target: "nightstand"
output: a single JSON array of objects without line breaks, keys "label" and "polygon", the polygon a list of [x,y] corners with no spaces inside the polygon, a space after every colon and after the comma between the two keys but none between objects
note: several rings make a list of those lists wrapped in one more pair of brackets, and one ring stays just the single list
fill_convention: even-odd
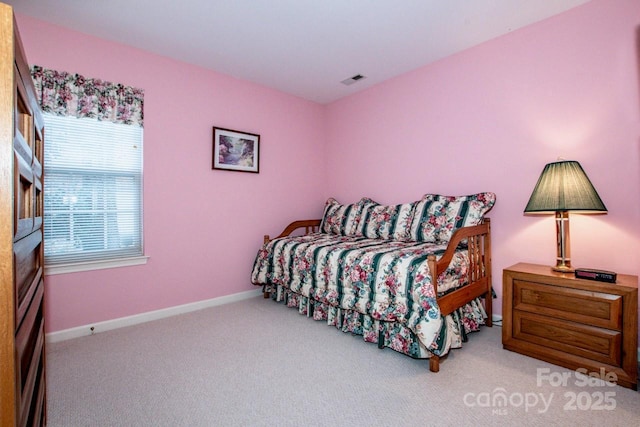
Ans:
[{"label": "nightstand", "polygon": [[582,368],[601,376],[603,367],[605,374],[616,374],[617,384],[637,390],[638,297],[638,276],[617,274],[617,283],[608,283],[574,278],[574,273],[557,273],[548,266],[533,264],[520,263],[503,270],[503,323],[502,340],[503,348],[575,370]]}]

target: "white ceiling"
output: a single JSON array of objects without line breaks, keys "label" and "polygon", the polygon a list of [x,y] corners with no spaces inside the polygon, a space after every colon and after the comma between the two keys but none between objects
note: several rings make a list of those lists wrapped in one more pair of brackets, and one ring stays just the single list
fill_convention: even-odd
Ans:
[{"label": "white ceiling", "polygon": [[[250,81],[320,103],[328,103],[470,47],[575,7],[591,0],[181,0],[1,0],[13,6],[16,12],[95,36],[125,44]],[[367,77],[348,87],[339,82],[357,74]]]}]

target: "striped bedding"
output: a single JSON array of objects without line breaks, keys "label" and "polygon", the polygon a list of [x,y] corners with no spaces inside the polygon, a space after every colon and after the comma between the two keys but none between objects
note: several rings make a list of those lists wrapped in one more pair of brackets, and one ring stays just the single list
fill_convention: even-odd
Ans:
[{"label": "striped bedding", "polygon": [[[476,299],[447,316],[441,315],[437,302],[427,260],[429,253],[440,257],[446,248],[446,243],[404,241],[320,233],[308,235],[278,238],[266,243],[258,253],[253,267],[251,279],[255,285],[263,285],[277,301],[284,301],[287,306],[297,308],[300,313],[328,323],[343,331],[361,335],[365,341],[387,347],[416,358],[428,358],[432,354],[443,356],[452,348],[460,347],[469,332],[478,330],[486,315],[480,301]],[[468,273],[466,251],[458,250],[447,271],[438,278],[438,293],[441,295],[466,283]]]}]

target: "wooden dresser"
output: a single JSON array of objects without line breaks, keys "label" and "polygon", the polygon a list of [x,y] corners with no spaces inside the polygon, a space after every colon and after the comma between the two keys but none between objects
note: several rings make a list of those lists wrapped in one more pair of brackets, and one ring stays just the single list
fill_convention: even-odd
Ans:
[{"label": "wooden dresser", "polygon": [[520,263],[503,270],[503,323],[502,340],[504,348],[510,350],[575,370],[582,368],[600,375],[602,367],[607,374],[616,374],[617,384],[637,390],[638,285],[638,276],[617,274],[617,283],[608,283],[574,278],[573,274],[565,274],[552,271],[550,266]]},{"label": "wooden dresser", "polygon": [[43,149],[44,133],[42,116],[36,101],[33,84],[14,18],[12,8],[0,2],[0,293],[0,426],[28,426],[45,424],[45,366],[43,244]]}]

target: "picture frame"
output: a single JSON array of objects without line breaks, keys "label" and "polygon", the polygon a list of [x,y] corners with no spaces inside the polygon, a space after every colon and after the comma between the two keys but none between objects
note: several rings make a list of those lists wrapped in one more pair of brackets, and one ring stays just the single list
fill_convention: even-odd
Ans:
[{"label": "picture frame", "polygon": [[213,169],[218,169],[245,172],[259,173],[259,159],[260,135],[241,131],[217,127],[213,127]]}]

